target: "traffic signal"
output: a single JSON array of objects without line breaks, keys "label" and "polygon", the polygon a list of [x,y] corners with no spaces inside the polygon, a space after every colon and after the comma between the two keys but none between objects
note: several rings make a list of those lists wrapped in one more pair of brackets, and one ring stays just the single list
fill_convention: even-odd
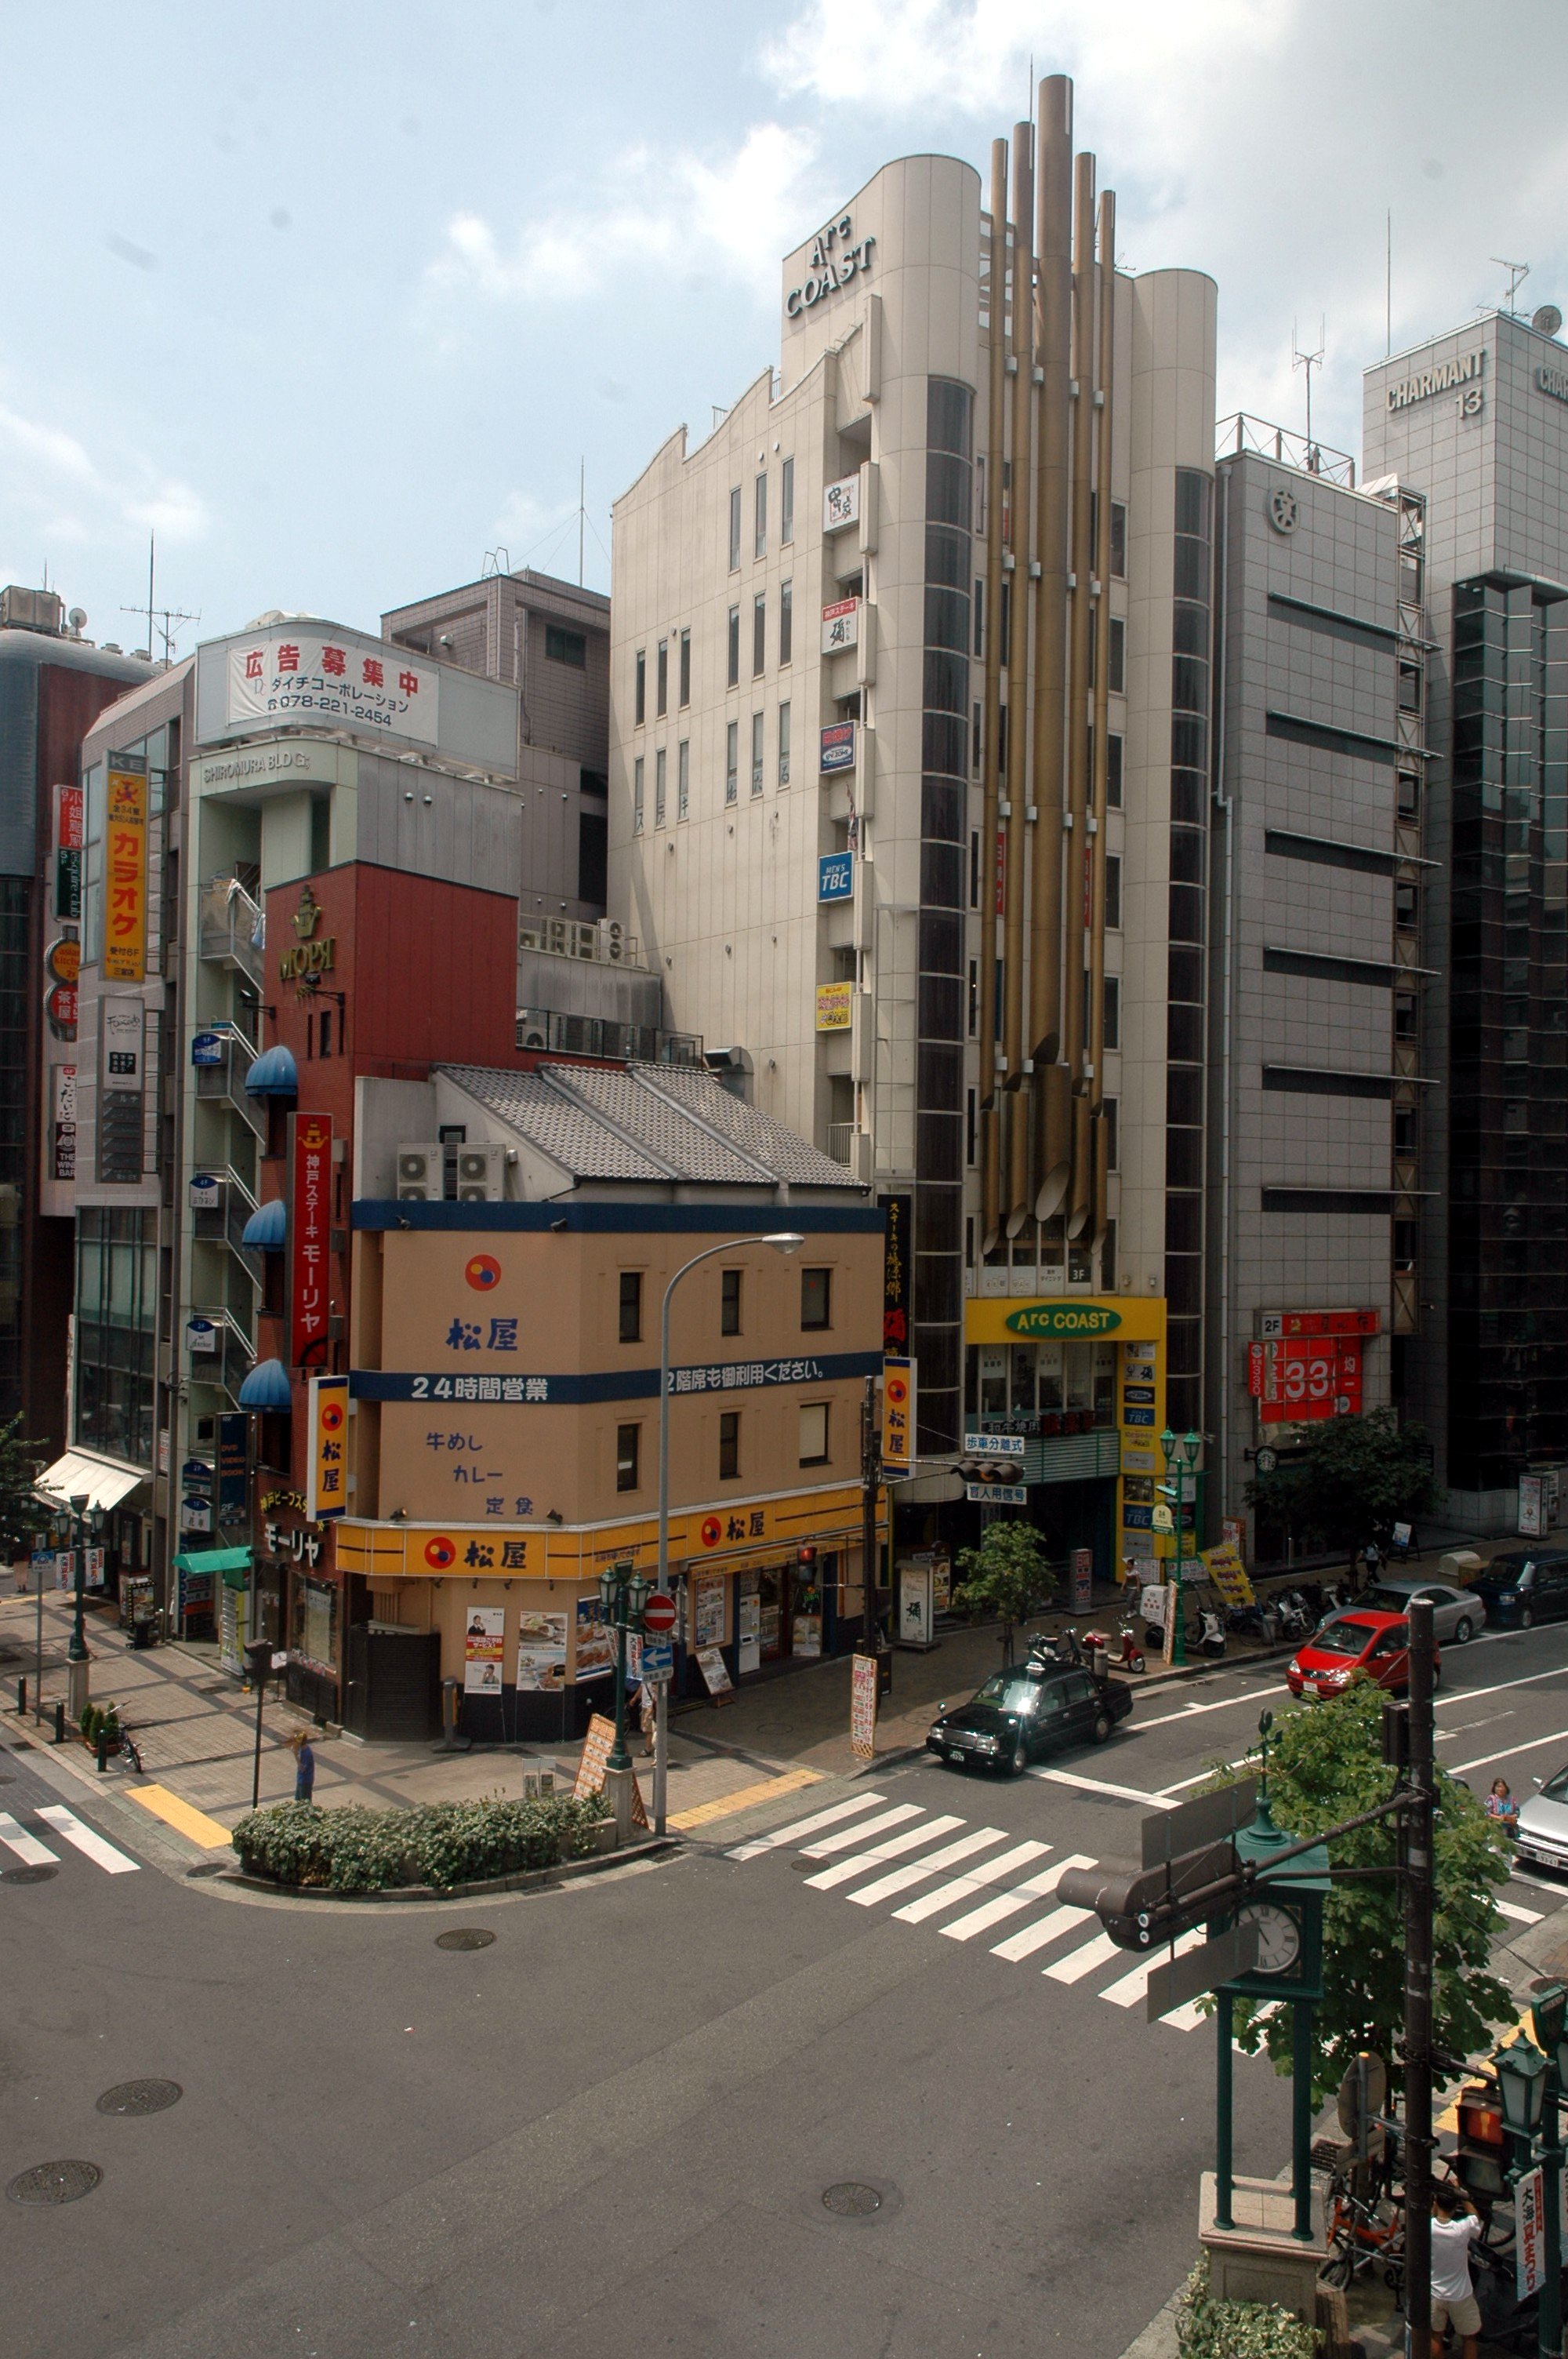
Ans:
[{"label": "traffic signal", "polygon": [[1086,1908],[1098,1916],[1103,1930],[1121,1948],[1142,1951],[1164,1941],[1225,1910],[1226,1900],[1213,1897],[1195,1901],[1193,1897],[1236,1873],[1236,1857],[1229,1837],[1141,1869],[1108,1872],[1099,1867],[1067,1870],[1058,1882],[1057,1894],[1064,1905]]},{"label": "traffic signal", "polygon": [[806,1571],[814,1570],[817,1560],[817,1551],[815,1545],[804,1544],[797,1549],[797,1563],[800,1570]]}]

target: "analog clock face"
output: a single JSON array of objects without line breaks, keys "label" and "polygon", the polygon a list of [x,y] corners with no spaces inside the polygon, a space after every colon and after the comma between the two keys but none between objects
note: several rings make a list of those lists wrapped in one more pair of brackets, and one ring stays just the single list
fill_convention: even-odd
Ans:
[{"label": "analog clock face", "polygon": [[1255,1972],[1264,1974],[1282,1974],[1297,1962],[1302,1948],[1301,1928],[1291,1912],[1273,1904],[1259,1903],[1239,1909],[1237,1922],[1256,1924],[1260,1940]]}]

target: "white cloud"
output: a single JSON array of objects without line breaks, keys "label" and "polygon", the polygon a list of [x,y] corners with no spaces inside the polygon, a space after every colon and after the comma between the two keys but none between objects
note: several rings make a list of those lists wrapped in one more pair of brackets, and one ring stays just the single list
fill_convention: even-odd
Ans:
[{"label": "white cloud", "polygon": [[0,438],[22,459],[40,465],[52,473],[97,487],[97,472],[83,447],[73,438],[52,428],[41,426],[7,408],[0,408]]},{"label": "white cloud", "polygon": [[60,508],[61,501],[92,502],[98,512],[96,532],[102,532],[104,517],[177,541],[199,538],[210,521],[205,505],[189,484],[160,476],[148,462],[134,458],[108,466],[96,462],[78,438],[52,426],[40,424],[10,408],[0,406],[0,451],[8,450],[24,466],[11,480],[11,496],[43,518],[48,534],[81,540],[97,535],[71,507]]},{"label": "white cloud", "polygon": [[611,199],[597,210],[573,206],[540,214],[503,240],[488,220],[471,212],[458,213],[448,224],[446,247],[426,275],[431,288],[471,292],[492,301],[568,302],[600,293],[608,282],[652,265],[703,276],[717,263],[746,282],[770,276],[810,211],[808,182],[818,147],[812,135],[768,121],[752,126],[737,150],[716,158],[690,147],[664,152],[643,145],[627,152],[610,169]]}]

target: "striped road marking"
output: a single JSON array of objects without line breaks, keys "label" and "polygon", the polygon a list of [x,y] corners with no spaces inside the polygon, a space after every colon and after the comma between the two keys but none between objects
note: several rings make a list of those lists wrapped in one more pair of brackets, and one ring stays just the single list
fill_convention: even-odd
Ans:
[{"label": "striped road marking", "polygon": [[966,1941],[1054,1893],[1064,1873],[1071,1867],[1087,1868],[1097,1864],[1090,1855],[1070,1854],[1059,1860],[1050,1867],[998,1897],[992,1899],[941,1929],[945,1938]]},{"label": "striped road marking", "polygon": [[958,1816],[937,1817],[925,1824],[888,1838],[848,1860],[839,1860],[805,1880],[815,1889],[830,1889],[863,1873],[870,1866],[901,1856],[964,1824]]},{"label": "striped road marking", "polygon": [[886,1796],[872,1792],[844,1801],[729,1850],[726,1855],[733,1860],[747,1860],[780,1847],[882,1803]]},{"label": "striped road marking", "polygon": [[59,1855],[22,1828],[16,1820],[8,1813],[0,1813],[0,1841],[13,1852],[27,1865],[41,1865],[57,1863]]},{"label": "striped road marking", "polygon": [[52,1804],[38,1807],[37,1816],[105,1872],[113,1875],[138,1871],[140,1864],[117,1849],[79,1819],[66,1806]]}]

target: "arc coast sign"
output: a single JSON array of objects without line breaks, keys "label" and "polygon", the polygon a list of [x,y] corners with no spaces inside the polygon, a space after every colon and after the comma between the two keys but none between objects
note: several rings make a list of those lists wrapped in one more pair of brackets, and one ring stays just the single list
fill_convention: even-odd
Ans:
[{"label": "arc coast sign", "polygon": [[791,289],[785,297],[784,310],[789,318],[798,318],[826,297],[848,286],[856,276],[869,274],[876,238],[871,235],[854,243],[852,216],[849,212],[826,227],[813,241],[808,258],[808,270],[803,285]]},{"label": "arc coast sign", "polygon": [[1092,1304],[1044,1303],[1025,1306],[1006,1315],[1004,1323],[1009,1332],[1026,1338],[1060,1337],[1098,1337],[1111,1334],[1123,1324],[1120,1311]]}]

